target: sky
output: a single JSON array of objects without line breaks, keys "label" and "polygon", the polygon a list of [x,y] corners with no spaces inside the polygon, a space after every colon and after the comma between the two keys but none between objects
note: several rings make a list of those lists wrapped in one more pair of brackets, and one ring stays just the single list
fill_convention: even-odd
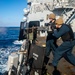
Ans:
[{"label": "sky", "polygon": [[0,0],[0,27],[15,27],[13,26],[18,27],[20,26],[20,22],[23,20],[24,14],[23,9],[27,7],[27,0]]}]

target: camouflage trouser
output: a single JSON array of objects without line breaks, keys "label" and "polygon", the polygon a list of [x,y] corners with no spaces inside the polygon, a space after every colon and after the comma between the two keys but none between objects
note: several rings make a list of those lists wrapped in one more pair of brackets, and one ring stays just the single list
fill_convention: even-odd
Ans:
[{"label": "camouflage trouser", "polygon": [[46,56],[50,56],[49,55],[52,50],[53,54],[56,48],[56,46],[54,44],[54,40],[48,40],[46,43]]},{"label": "camouflage trouser", "polygon": [[55,66],[57,66],[58,62],[59,61],[62,56],[63,58],[64,53],[66,56],[67,57],[64,56],[65,59],[72,64],[75,65],[75,56],[73,56],[72,51],[73,48],[75,44],[75,40],[73,41],[68,41],[64,42],[57,48],[56,49],[54,52],[54,58],[52,64]]}]

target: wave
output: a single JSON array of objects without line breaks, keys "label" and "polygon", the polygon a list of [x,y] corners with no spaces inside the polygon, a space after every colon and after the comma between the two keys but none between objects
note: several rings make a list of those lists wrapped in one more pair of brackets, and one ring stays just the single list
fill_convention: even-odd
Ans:
[{"label": "wave", "polygon": [[17,44],[22,45],[23,43],[22,39],[21,41],[16,40],[12,43],[15,44]]}]

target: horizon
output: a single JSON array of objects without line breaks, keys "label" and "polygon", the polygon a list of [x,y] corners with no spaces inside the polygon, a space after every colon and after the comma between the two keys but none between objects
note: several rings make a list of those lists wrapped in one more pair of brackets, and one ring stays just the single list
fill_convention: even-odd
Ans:
[{"label": "horizon", "polygon": [[24,14],[23,9],[26,8],[27,4],[27,0],[0,0],[0,27],[20,27],[20,23],[22,20],[24,16],[23,17]]}]

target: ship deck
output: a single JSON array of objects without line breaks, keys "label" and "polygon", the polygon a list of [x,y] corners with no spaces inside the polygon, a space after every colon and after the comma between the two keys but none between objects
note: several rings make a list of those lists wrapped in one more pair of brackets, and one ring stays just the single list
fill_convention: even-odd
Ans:
[{"label": "ship deck", "polygon": [[[58,68],[56,68],[60,71],[60,75],[75,75],[75,66],[72,65],[63,58],[61,58],[58,64]],[[39,41],[35,42],[37,43],[35,44],[43,47],[47,46],[45,45],[46,41],[45,43],[46,37],[42,37],[41,39],[40,37],[36,39]],[[52,73],[53,69],[52,67],[47,64],[46,69],[47,67],[47,72],[48,74],[46,75],[53,75]],[[53,58],[52,52],[49,57],[50,58],[49,62],[52,62]],[[75,56],[75,48],[74,46],[72,54],[73,53]],[[60,39],[58,42],[60,43]],[[57,74],[56,74],[55,75],[59,75]]]}]

